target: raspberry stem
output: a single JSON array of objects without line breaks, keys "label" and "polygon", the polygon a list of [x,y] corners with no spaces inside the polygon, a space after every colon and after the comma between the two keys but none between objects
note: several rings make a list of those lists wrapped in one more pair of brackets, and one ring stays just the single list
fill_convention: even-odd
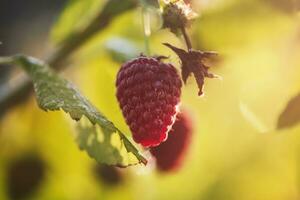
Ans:
[{"label": "raspberry stem", "polygon": [[148,11],[147,8],[143,7],[142,10],[142,21],[144,36],[145,50],[145,54],[148,56],[150,56],[151,52],[150,49],[149,38],[151,34],[150,20],[150,16]]},{"label": "raspberry stem", "polygon": [[185,27],[183,27],[182,26],[181,31],[184,37],[188,50],[192,49],[192,46],[191,41],[186,31]]}]

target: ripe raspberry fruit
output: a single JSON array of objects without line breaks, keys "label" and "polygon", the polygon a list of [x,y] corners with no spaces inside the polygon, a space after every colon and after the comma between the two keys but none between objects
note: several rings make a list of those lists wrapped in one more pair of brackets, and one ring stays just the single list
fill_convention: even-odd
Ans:
[{"label": "ripe raspberry fruit", "polygon": [[134,141],[141,144],[145,147],[156,146],[167,139],[168,133],[176,118],[178,106],[180,99],[182,82],[174,66],[170,64],[164,63],[158,58],[152,58],[141,56],[122,65],[118,73],[116,82],[117,90],[117,97],[124,116],[132,132]]},{"label": "ripe raspberry fruit", "polygon": [[156,147],[150,149],[151,154],[156,158],[156,163],[159,170],[164,171],[170,171],[178,169],[181,165],[191,138],[192,131],[192,123],[187,113],[181,113],[177,115],[177,119],[169,133],[168,139],[163,143]]}]

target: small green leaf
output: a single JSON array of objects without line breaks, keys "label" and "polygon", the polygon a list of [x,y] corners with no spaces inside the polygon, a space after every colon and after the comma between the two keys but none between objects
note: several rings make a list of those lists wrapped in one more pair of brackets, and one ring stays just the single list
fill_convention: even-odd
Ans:
[{"label": "small green leaf", "polygon": [[112,165],[123,166],[123,167],[139,163],[147,164],[147,161],[138,151],[118,128],[104,116],[83,96],[79,92],[71,83],[55,74],[46,64],[34,58],[22,56],[15,56],[10,59],[6,58],[5,61],[13,61],[12,63],[21,65],[31,78],[33,82],[37,100],[39,107],[45,111],[52,110],[52,111],[61,109],[70,114],[73,120],[81,120],[78,127],[79,133],[77,136],[77,141],[80,148],[87,151],[90,156],[94,158],[100,163]]},{"label": "small green leaf", "polygon": [[284,110],[279,117],[277,124],[277,128],[280,129],[287,128],[295,125],[298,123],[300,123],[300,94],[298,94],[298,95],[291,99],[288,103]]}]

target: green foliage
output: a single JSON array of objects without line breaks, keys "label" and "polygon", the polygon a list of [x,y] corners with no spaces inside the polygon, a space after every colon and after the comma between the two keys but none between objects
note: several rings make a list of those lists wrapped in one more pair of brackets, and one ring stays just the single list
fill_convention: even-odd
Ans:
[{"label": "green foliage", "polygon": [[98,162],[111,165],[126,166],[142,162],[142,163],[146,164],[146,160],[115,125],[104,116],[83,96],[79,92],[70,82],[58,76],[45,64],[35,58],[22,56],[16,56],[11,60],[15,63],[21,65],[31,78],[33,82],[38,104],[40,108],[46,111],[50,110],[53,111],[61,109],[70,114],[71,118],[77,121],[81,119],[84,115],[89,121],[83,119],[80,121],[84,121],[84,125],[78,127],[79,133],[77,139],[79,145],[81,149],[86,150],[91,157],[95,158]]},{"label": "green foliage", "polygon": [[122,133],[118,129],[114,127],[116,129],[111,131],[111,127],[103,126],[99,126],[98,124],[92,125],[84,116],[80,121],[80,123],[77,127],[78,132],[77,141],[79,146],[82,150],[86,150],[90,157],[101,163],[123,167],[141,162],[145,163],[147,162],[138,152],[138,151]]}]

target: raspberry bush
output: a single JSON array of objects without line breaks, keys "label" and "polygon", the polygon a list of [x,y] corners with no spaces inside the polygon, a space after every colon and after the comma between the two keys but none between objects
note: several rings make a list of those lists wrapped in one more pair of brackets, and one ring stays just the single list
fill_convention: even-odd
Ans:
[{"label": "raspberry bush", "polygon": [[[216,53],[194,50],[186,30],[191,25],[193,20],[198,15],[182,0],[160,2],[156,0],[141,0],[143,21],[146,52],[124,63],[119,70],[116,78],[117,98],[125,120],[130,129],[134,141],[145,148],[158,146],[162,143],[168,141],[168,134],[172,128],[179,110],[182,82],[186,82],[189,75],[194,74],[199,88],[199,95],[203,94],[204,77],[212,78],[217,77],[208,71],[209,68],[203,61]],[[78,91],[70,82],[55,74],[49,67],[58,68],[64,65],[64,57],[68,56],[99,30],[103,29],[117,16],[138,6],[136,0],[126,0],[121,3],[117,0],[111,0],[105,4],[102,11],[89,24],[85,25],[83,18],[78,29],[73,31],[68,35],[65,31],[62,37],[58,40],[60,44],[57,52],[49,56],[49,64],[29,56],[19,55],[4,57],[0,57],[0,64],[13,64],[20,65],[30,77],[33,83],[39,107],[46,111],[63,110],[70,115],[72,119],[78,121],[76,139],[80,149],[87,151],[88,155],[100,163],[122,167],[140,163],[147,164],[147,161],[142,154],[130,141],[123,132],[118,128]],[[161,41],[178,55],[181,61],[181,77],[174,65],[164,60],[168,58],[164,55],[151,55],[149,39],[151,32],[149,10],[156,10],[162,16],[163,24],[162,28],[168,28],[172,32],[184,38],[188,50],[179,49],[166,41]],[[30,88],[29,82],[25,84],[20,90]],[[59,26],[55,30],[56,35],[59,31]],[[116,9],[116,5],[121,6]],[[98,25],[100,20],[102,24]]]}]

